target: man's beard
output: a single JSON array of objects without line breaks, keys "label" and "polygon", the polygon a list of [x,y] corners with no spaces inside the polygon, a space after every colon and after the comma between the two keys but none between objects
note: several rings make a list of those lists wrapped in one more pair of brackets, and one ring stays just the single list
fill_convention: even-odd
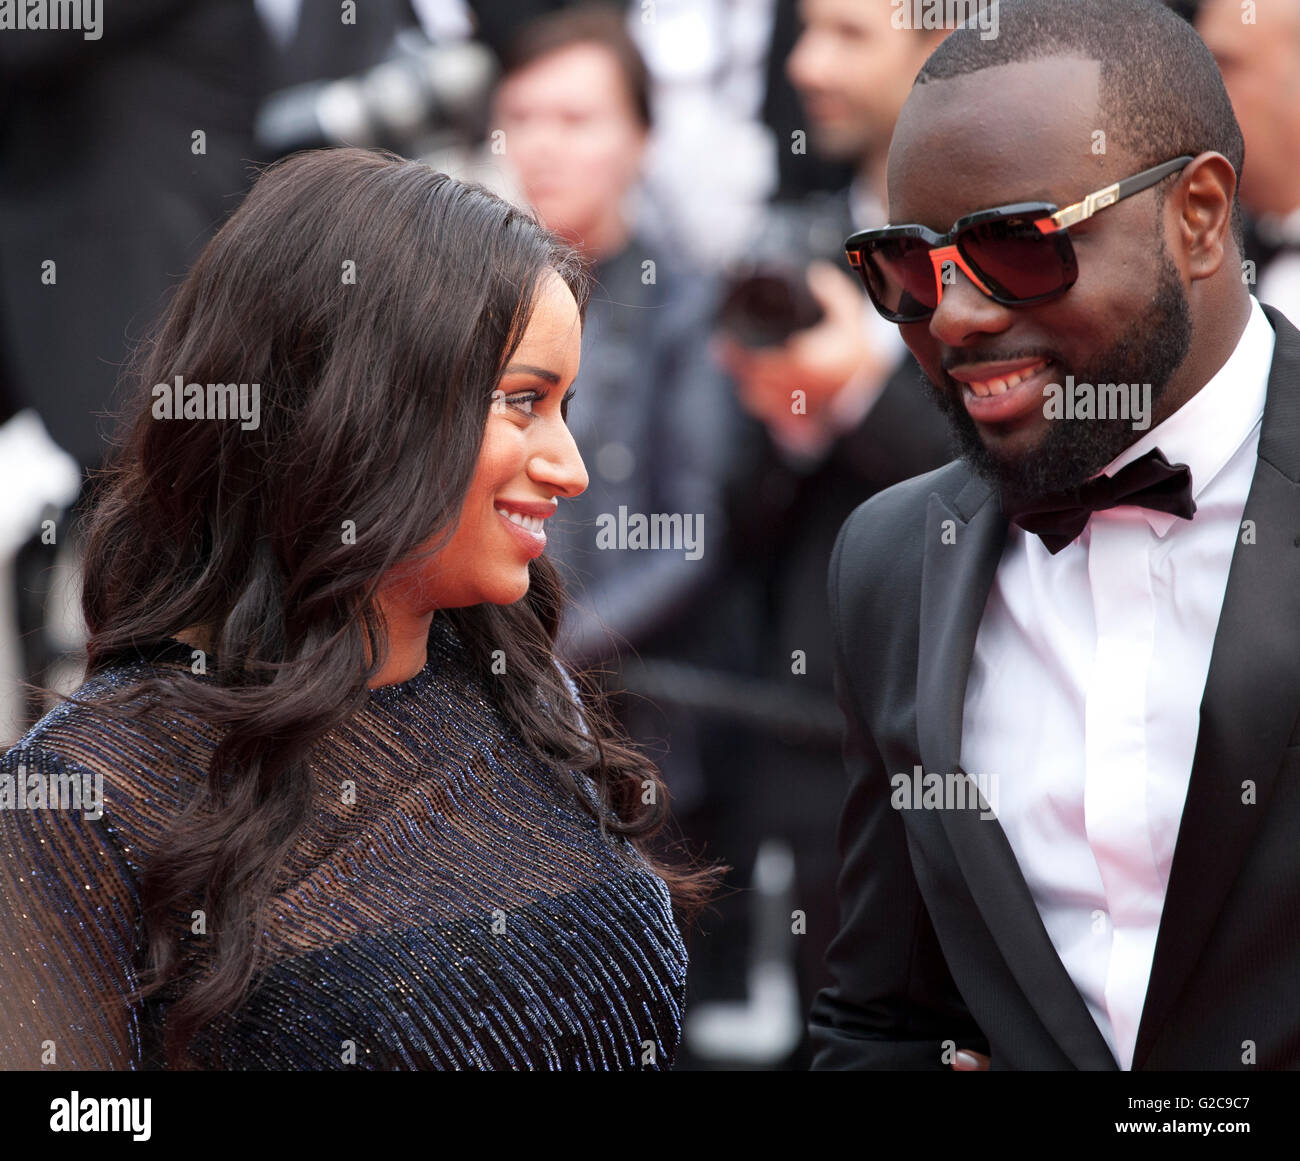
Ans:
[{"label": "man's beard", "polygon": [[[938,388],[923,374],[924,380],[941,411],[945,414],[956,440],[957,453],[980,475],[996,485],[1004,493],[1029,499],[1072,490],[1101,471],[1145,432],[1133,429],[1131,417],[1114,416],[1103,419],[1062,418],[1051,420],[1039,445],[1011,461],[994,456],[980,438],[977,427],[959,397]],[[1192,318],[1177,270],[1162,243],[1159,282],[1152,307],[1087,368],[1072,372],[1076,383],[1151,383],[1150,414],[1152,423],[1169,382],[1184,359],[1191,343]]]}]

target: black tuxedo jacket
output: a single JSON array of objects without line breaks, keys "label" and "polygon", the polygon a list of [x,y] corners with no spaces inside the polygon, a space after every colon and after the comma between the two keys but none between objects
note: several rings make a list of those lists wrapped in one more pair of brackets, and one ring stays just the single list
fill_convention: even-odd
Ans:
[{"label": "black tuxedo jacket", "polygon": [[[840,930],[826,957],[835,982],[816,997],[809,1022],[817,1069],[946,1069],[945,1043],[990,1053],[992,1069],[1116,1070],[1118,1066],[1050,940],[1002,828],[978,809],[892,809],[891,775],[958,772],[965,689],[979,625],[1005,540],[1006,524],[995,489],[958,462],[891,488],[856,508],[839,534],[830,565],[829,594],[837,648],[837,694],[846,722],[844,752],[851,783],[840,827]],[[1199,734],[1133,1060],[1134,1069],[1300,1069],[1300,333],[1277,310],[1264,308],[1277,336],[1256,464],[1243,518],[1255,527],[1235,548],[1200,710]],[[1033,690],[1026,690],[1025,714],[1034,713]]]}]

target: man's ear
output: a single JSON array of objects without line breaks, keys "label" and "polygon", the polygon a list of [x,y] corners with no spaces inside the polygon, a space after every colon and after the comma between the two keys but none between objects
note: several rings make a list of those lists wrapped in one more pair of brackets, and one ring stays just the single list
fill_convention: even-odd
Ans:
[{"label": "man's ear", "polygon": [[1237,176],[1230,162],[1218,152],[1204,152],[1192,161],[1182,173],[1176,192],[1171,198],[1179,209],[1179,225],[1188,276],[1192,281],[1211,277],[1217,273],[1235,247],[1232,231],[1232,211],[1237,185]]}]

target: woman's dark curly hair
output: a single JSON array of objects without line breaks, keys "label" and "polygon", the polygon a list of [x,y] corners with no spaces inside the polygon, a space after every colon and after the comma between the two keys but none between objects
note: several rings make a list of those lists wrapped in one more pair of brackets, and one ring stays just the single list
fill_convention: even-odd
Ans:
[{"label": "woman's dark curly hair", "polygon": [[[278,871],[310,811],[312,747],[362,705],[385,648],[385,627],[375,599],[382,579],[400,562],[449,537],[473,476],[498,380],[527,327],[539,281],[552,270],[570,287],[584,318],[590,280],[578,255],[529,216],[483,188],[391,154],[343,148],[297,154],[266,168],[243,203],[205,248],[134,361],[127,423],[98,491],[85,549],[84,598],[91,675],[129,653],[201,626],[211,643],[214,681],[160,672],[125,693],[192,712],[221,730],[204,791],[176,818],[141,878],[141,900],[148,947],[143,996],[170,988],[165,1047],[168,1066],[181,1066],[195,1033],[245,1000],[260,967],[259,925]],[[568,772],[588,774],[614,818],[601,823],[627,836],[663,878],[686,920],[708,901],[722,868],[666,864],[650,847],[666,820],[668,797],[653,765],[619,731],[595,681],[581,676],[579,704],[551,652],[565,597],[555,569],[544,555],[531,562],[528,595],[516,603],[444,610],[474,658],[505,650],[509,663],[493,679],[500,710],[534,755],[549,763],[593,813]],[[152,414],[154,384],[224,382],[235,377],[260,384],[260,422],[159,423]],[[203,898],[214,958],[201,978],[183,980],[177,917]],[[355,539],[340,535],[343,520],[354,521]]]}]

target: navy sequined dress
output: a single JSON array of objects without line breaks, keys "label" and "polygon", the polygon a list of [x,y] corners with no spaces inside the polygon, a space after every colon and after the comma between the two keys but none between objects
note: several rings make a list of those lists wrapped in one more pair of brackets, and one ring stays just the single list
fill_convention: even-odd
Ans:
[{"label": "navy sequined dress", "polygon": [[[449,623],[435,616],[425,669],[406,682],[371,690],[363,708],[325,738],[311,759],[317,802],[280,875],[265,932],[268,965],[249,1001],[219,1022],[220,1067],[239,1069],[665,1069],[678,1044],[687,959],[665,885],[626,840],[608,835],[507,725]],[[160,1037],[167,1001],[130,1004],[143,946],[137,883],[168,822],[201,786],[216,737],[209,725],[169,710],[162,735],[98,708],[65,703],[46,715],[0,762],[0,1068],[140,1069],[161,1066]],[[85,700],[166,666],[188,674],[190,651],[175,641],[148,660],[103,671],[77,693]],[[208,1031],[192,1047],[194,1065],[213,1067]],[[200,967],[206,940],[188,935],[183,950]],[[91,791],[80,809],[51,809],[69,803],[72,783]],[[102,780],[103,817],[93,815],[95,778]]]}]

